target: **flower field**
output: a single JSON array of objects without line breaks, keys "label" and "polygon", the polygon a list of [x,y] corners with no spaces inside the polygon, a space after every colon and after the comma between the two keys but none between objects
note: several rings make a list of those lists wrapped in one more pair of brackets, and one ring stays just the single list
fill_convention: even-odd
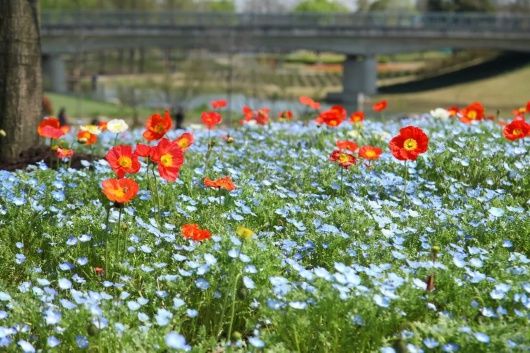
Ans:
[{"label": "flower field", "polygon": [[[226,102],[216,100],[202,118],[205,127],[183,133],[171,129],[171,118],[156,114],[147,119],[145,129],[131,130],[123,121],[115,120],[75,131],[52,118],[42,120],[38,132],[56,153],[56,161],[13,172],[1,171],[0,202],[0,352],[383,352],[529,352],[530,346],[530,126],[524,121],[530,106],[514,111],[514,117],[489,117],[479,102],[463,108],[438,109],[424,116],[397,121],[371,119],[384,113],[387,102],[377,102],[372,113],[348,113],[340,106],[323,109],[317,102],[303,96],[311,122],[284,111],[274,118],[268,109],[244,109],[240,127],[228,129],[222,125]],[[103,157],[84,161],[81,169],[70,168],[69,161],[78,150]]]}]

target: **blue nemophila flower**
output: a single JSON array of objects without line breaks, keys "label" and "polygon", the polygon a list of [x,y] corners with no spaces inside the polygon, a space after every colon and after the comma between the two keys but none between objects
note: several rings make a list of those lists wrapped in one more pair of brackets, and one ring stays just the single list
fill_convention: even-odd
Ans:
[{"label": "blue nemophila flower", "polygon": [[59,346],[61,342],[59,339],[54,336],[49,336],[47,339],[47,346],[51,348],[53,348]]},{"label": "blue nemophila flower", "polygon": [[187,351],[191,350],[191,348],[186,342],[186,340],[184,336],[175,332],[169,332],[165,337],[165,342],[168,347],[174,349]]},{"label": "blue nemophila flower", "polygon": [[26,353],[32,353],[36,352],[36,351],[33,345],[29,342],[25,340],[20,340],[19,339],[18,344],[23,352]]},{"label": "blue nemophila flower", "polygon": [[249,344],[256,348],[262,348],[265,346],[265,342],[263,342],[260,338],[253,336],[252,336],[248,338],[248,342],[251,343]]},{"label": "blue nemophila flower", "polygon": [[77,344],[78,348],[82,349],[86,349],[87,348],[89,344],[88,340],[85,336],[79,335],[77,335],[75,339]]},{"label": "blue nemophila flower", "polygon": [[490,341],[490,337],[486,334],[481,332],[477,332],[473,334],[477,340],[478,341],[482,343],[488,344]]}]

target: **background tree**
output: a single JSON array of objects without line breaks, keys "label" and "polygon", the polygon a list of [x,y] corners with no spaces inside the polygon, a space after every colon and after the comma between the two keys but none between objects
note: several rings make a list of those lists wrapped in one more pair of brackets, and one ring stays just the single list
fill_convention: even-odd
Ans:
[{"label": "background tree", "polygon": [[24,150],[38,142],[36,128],[40,117],[42,105],[41,50],[37,0],[1,0],[0,5],[0,55],[0,126],[8,135],[0,140],[0,158],[4,161],[15,161]]},{"label": "background tree", "polygon": [[295,12],[349,12],[348,8],[338,2],[334,0],[302,0],[294,9]]}]

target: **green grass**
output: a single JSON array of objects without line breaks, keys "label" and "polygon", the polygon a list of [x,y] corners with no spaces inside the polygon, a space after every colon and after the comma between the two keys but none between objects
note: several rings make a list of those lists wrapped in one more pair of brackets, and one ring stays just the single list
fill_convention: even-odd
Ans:
[{"label": "green grass", "polygon": [[458,105],[462,107],[472,102],[477,101],[483,102],[489,112],[494,113],[498,108],[504,116],[510,116],[512,110],[526,104],[530,97],[528,82],[530,82],[530,65],[519,69],[493,77],[443,88],[425,91],[417,93],[393,94],[387,94],[379,96],[375,99],[386,99],[390,102],[389,111],[405,113],[412,112],[423,112],[438,106],[447,108],[452,105]]},{"label": "green grass", "polygon": [[[51,101],[56,115],[60,108],[64,107],[68,116],[89,120],[99,116],[105,116],[111,118],[128,118],[132,116],[133,112],[133,108],[127,105],[115,104],[104,102],[82,97],[78,98],[74,96],[51,93],[45,93]],[[150,109],[143,107],[139,107],[138,112],[142,119],[152,113]]]}]

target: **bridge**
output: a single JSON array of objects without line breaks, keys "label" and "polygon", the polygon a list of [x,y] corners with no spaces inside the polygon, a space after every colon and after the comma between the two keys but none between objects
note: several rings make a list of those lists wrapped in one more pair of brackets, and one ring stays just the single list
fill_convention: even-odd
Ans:
[{"label": "bridge", "polygon": [[155,47],[164,48],[202,48],[218,52],[264,52],[283,53],[301,49],[341,53],[346,55],[343,76],[343,92],[330,97],[347,105],[354,105],[358,93],[375,94],[377,76],[375,55],[448,48],[457,49],[492,49],[510,51],[530,52],[530,16],[515,14],[453,13],[428,13],[422,14],[402,13],[306,14],[243,14],[221,13],[145,12],[128,11],[111,12],[42,12],[41,27],[44,72],[50,77],[54,91],[66,91],[66,75],[62,54],[99,50]]}]

